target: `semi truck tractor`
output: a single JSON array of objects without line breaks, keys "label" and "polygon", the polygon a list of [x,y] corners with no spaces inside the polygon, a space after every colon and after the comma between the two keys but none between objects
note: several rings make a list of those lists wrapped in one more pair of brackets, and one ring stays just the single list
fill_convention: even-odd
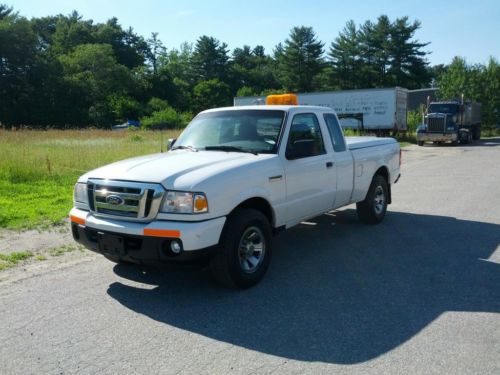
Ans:
[{"label": "semi truck tractor", "polygon": [[[382,135],[399,132],[403,132],[407,130],[407,106],[408,90],[400,87],[395,87],[391,88],[348,90],[339,91],[308,93],[297,93],[298,105],[307,105],[324,107],[328,107],[334,110],[338,115],[342,129],[352,129],[370,132]],[[265,104],[265,97],[254,96],[252,97],[234,97],[234,106],[240,106],[260,104]]]},{"label": "semi truck tractor", "polygon": [[457,101],[437,101],[428,103],[426,112],[423,115],[423,123],[417,127],[417,142],[419,146],[423,146],[425,142],[431,141],[436,143],[445,142],[452,142],[453,144],[462,143],[469,143],[470,141],[480,139],[481,129],[481,103]]}]

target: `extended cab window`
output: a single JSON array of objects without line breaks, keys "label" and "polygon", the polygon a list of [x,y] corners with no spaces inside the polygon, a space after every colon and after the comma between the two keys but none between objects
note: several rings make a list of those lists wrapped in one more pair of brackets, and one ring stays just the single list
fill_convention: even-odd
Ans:
[{"label": "extended cab window", "polygon": [[337,119],[335,115],[331,114],[324,114],[324,119],[327,125],[327,126],[335,152],[341,152],[346,150],[345,141],[339,124]]},{"label": "extended cab window", "polygon": [[324,144],[318,120],[314,114],[299,114],[294,116],[291,127],[286,150],[286,158],[290,160],[325,154]]}]

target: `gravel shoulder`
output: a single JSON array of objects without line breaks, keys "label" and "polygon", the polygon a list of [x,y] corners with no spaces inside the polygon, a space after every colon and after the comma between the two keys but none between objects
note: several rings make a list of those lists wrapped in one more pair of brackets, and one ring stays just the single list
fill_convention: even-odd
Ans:
[{"label": "gravel shoulder", "polygon": [[0,287],[4,284],[21,280],[43,274],[52,270],[74,265],[81,262],[97,258],[96,254],[82,247],[74,241],[71,234],[68,219],[62,225],[42,230],[37,230],[19,231],[4,229],[0,229],[0,254],[7,255],[16,252],[28,252],[32,254],[29,258],[18,263],[6,269],[0,271]]}]

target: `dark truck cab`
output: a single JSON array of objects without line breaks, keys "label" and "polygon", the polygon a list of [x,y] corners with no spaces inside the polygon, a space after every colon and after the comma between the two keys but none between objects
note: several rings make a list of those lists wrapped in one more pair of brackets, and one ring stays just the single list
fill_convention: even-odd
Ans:
[{"label": "dark truck cab", "polygon": [[417,142],[420,147],[427,141],[437,142],[468,143],[471,141],[480,139],[481,108],[481,104],[472,102],[462,103],[458,101],[443,101],[441,102],[431,102],[428,106],[423,123],[417,127]]}]

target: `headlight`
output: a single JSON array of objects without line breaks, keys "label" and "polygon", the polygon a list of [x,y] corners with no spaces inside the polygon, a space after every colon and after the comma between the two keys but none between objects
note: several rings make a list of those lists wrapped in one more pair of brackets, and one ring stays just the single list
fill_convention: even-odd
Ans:
[{"label": "headlight", "polygon": [[88,200],[87,185],[86,183],[76,183],[74,189],[74,201],[77,202],[81,203],[88,204]]},{"label": "headlight", "polygon": [[208,212],[208,203],[205,195],[201,193],[181,192],[175,191],[167,191],[162,205],[160,211],[166,213],[181,213],[192,214],[203,213]]},{"label": "headlight", "polygon": [[447,131],[455,131],[455,127],[451,126],[452,127],[447,127]]}]

